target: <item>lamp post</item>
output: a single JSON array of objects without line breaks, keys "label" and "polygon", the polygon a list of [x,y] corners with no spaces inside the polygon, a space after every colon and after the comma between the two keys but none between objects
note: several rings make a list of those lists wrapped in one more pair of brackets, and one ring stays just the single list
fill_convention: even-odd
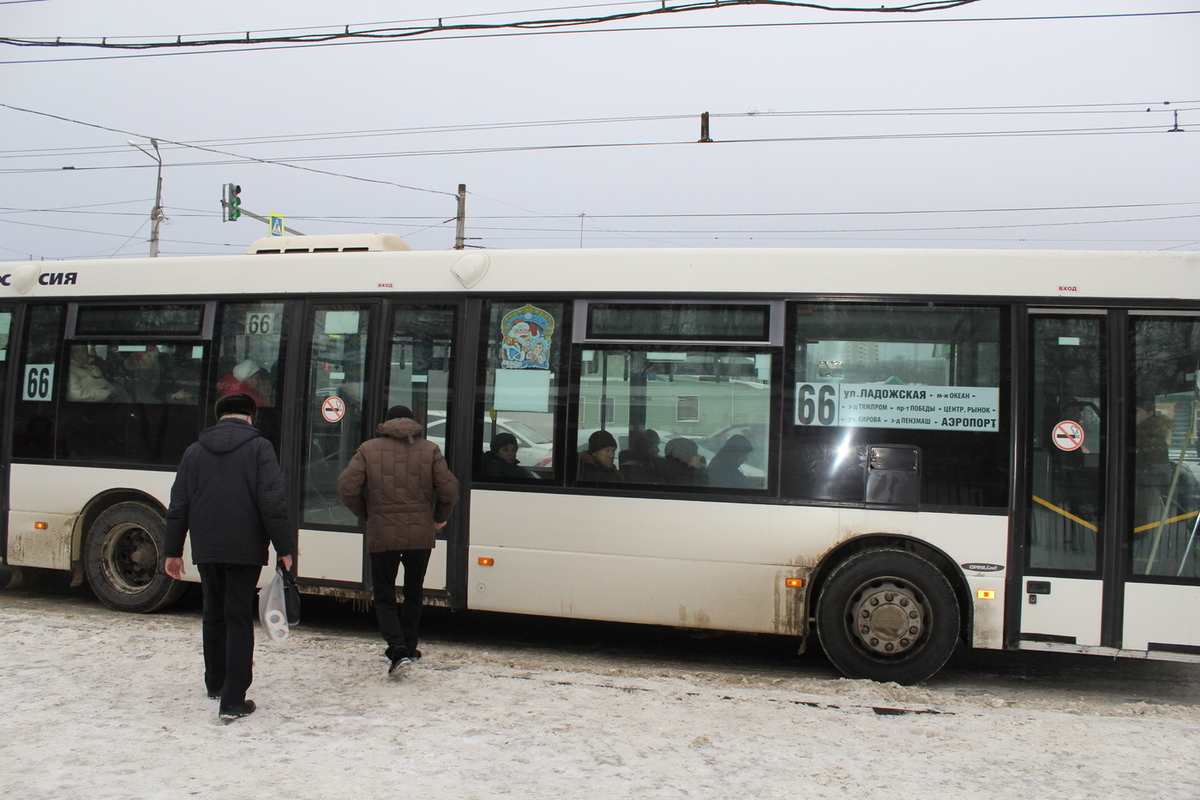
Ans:
[{"label": "lamp post", "polygon": [[141,147],[137,142],[130,140],[129,144],[155,160],[157,164],[157,183],[155,203],[151,213],[152,225],[150,243],[150,257],[157,257],[159,253],[159,238],[160,228],[163,217],[161,201],[162,187],[162,162],[157,139],[149,138],[154,150],[153,154]]}]

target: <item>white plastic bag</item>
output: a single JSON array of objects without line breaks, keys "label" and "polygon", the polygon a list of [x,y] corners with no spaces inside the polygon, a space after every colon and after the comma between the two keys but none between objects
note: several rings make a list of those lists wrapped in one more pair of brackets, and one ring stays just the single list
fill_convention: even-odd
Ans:
[{"label": "white plastic bag", "polygon": [[284,576],[281,571],[277,569],[273,579],[259,592],[259,617],[265,631],[270,640],[277,643],[283,643],[288,639],[290,632],[286,605]]}]

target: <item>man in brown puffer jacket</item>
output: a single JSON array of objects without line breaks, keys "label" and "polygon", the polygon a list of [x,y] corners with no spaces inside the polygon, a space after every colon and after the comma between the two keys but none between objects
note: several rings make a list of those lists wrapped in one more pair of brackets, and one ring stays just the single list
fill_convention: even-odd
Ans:
[{"label": "man in brown puffer jacket", "polygon": [[[370,556],[375,609],[381,634],[389,646],[385,652],[390,662],[389,675],[397,676],[422,655],[417,648],[419,624],[423,600],[423,584],[437,530],[444,527],[459,497],[459,483],[448,468],[438,446],[421,437],[424,428],[414,420],[412,411],[407,406],[393,406],[376,430],[377,437],[362,443],[337,481],[340,501],[366,524],[366,542]],[[395,585],[400,564],[404,564],[403,604],[397,607]]]}]

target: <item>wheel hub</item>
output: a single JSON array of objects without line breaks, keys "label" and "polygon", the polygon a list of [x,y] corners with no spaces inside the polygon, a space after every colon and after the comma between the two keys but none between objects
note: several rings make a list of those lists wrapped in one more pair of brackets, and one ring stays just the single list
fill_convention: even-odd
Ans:
[{"label": "wheel hub", "polygon": [[851,627],[856,636],[867,649],[882,655],[895,655],[910,650],[921,637],[925,629],[925,615],[923,607],[911,588],[893,580],[882,580],[863,587],[851,609]]},{"label": "wheel hub", "polygon": [[111,531],[108,550],[109,557],[106,571],[115,587],[124,592],[137,592],[146,587],[155,577],[158,561],[158,551],[150,535],[142,528],[130,525]]}]

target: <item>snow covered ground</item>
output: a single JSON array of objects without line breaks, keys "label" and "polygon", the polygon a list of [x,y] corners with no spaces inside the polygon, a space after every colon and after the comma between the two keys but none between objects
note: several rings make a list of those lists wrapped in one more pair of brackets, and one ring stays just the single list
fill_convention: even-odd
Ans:
[{"label": "snow covered ground", "polygon": [[958,673],[911,688],[777,670],[704,669],[561,648],[536,648],[430,635],[424,660],[401,682],[386,679],[379,644],[367,629],[302,626],[283,647],[258,639],[253,697],[261,707],[252,717],[222,725],[202,686],[199,617],[193,609],[142,617],[109,612],[90,597],[0,591],[0,787],[12,798],[299,798],[303,800],[546,798],[981,798],[1007,800],[1021,798],[1200,798],[1200,667],[1087,661],[1121,675],[1163,675],[1173,685],[1113,686],[1103,679],[1049,687],[978,671],[976,680]]}]

